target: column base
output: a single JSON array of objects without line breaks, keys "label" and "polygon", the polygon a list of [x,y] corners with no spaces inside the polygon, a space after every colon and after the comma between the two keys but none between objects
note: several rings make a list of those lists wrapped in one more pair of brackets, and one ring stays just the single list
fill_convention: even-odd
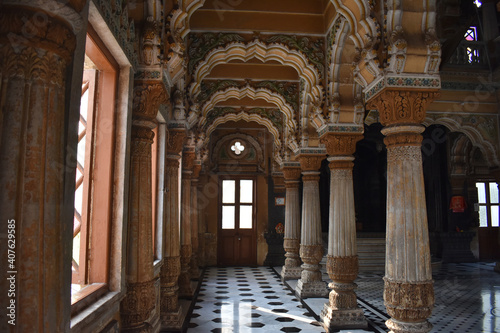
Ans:
[{"label": "column base", "polygon": [[178,310],[174,312],[162,312],[161,315],[161,330],[164,331],[174,331],[181,330],[183,325],[184,318],[183,317],[183,310],[181,306],[180,305]]},{"label": "column base", "polygon": [[295,290],[295,294],[302,299],[312,297],[325,297],[328,295],[328,291],[326,287],[326,283],[324,281],[320,281],[304,282],[300,279],[297,285]]},{"label": "column base", "polygon": [[191,282],[191,278],[189,272],[185,272],[181,274],[179,278],[179,297],[191,299],[194,295],[195,291],[192,286]]},{"label": "column base", "polygon": [[121,332],[132,333],[148,333],[153,332],[152,326],[147,323],[143,323],[142,325],[136,327],[132,327],[126,328],[120,330]]},{"label": "column base", "polygon": [[420,322],[404,322],[392,319],[386,321],[386,326],[390,329],[390,333],[427,333],[431,331],[433,326],[427,320]]},{"label": "column base", "polygon": [[282,267],[281,275],[281,279],[282,281],[299,279],[301,278],[302,268],[299,266],[294,267],[290,267],[286,265]]},{"label": "column base", "polygon": [[332,309],[327,302],[320,314],[321,321],[323,321],[325,329],[328,331],[332,330],[333,331],[341,329],[364,329],[368,327],[368,325],[363,312],[362,309],[356,308],[357,309],[342,310]]},{"label": "column base", "polygon": [[199,268],[197,255],[193,254],[191,258],[190,267],[190,275],[192,280],[199,280],[200,276],[201,276],[201,272]]}]

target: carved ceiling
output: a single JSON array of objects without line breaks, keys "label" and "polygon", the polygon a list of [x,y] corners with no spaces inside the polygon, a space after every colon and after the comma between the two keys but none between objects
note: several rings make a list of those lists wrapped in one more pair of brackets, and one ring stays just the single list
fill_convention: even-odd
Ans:
[{"label": "carved ceiling", "polygon": [[208,0],[141,0],[128,3],[131,18],[135,19],[138,31],[143,27],[137,18],[150,16],[159,22],[159,57],[167,75],[163,82],[178,96],[174,108],[176,126],[181,126],[184,116],[186,125],[200,136],[197,141],[200,147],[205,147],[210,138],[207,132],[227,122],[253,121],[266,127],[275,138],[275,145],[282,158],[293,155],[301,148],[318,147],[318,133],[335,125],[339,128],[354,127],[357,132],[362,125],[366,97],[372,98],[389,83],[387,76],[412,75],[419,77],[436,75],[439,64],[440,49],[434,34],[435,1],[410,2],[365,0]]}]

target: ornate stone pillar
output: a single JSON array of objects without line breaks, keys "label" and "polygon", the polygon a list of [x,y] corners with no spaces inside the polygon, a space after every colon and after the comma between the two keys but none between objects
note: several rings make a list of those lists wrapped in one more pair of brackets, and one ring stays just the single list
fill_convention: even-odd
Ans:
[{"label": "ornate stone pillar", "polygon": [[201,163],[195,163],[200,161],[195,161],[193,168],[193,172],[191,182],[191,234],[192,252],[190,266],[190,274],[191,278],[196,280],[200,278],[199,261],[199,219],[198,196],[198,190],[199,176],[201,169]]},{"label": "ornate stone pillar", "polygon": [[205,209],[209,202],[203,190],[207,182],[206,175],[198,178],[197,190],[198,190],[197,206],[198,216],[198,237],[199,247],[198,262],[200,267],[206,267],[206,257],[205,237],[207,226],[206,228],[205,215]]},{"label": "ornate stone pillar", "polygon": [[323,256],[322,234],[321,225],[320,206],[319,183],[321,163],[325,156],[323,155],[300,155],[299,159],[302,171],[303,191],[301,233],[300,256],[303,262],[301,275],[296,288],[296,293],[300,298],[315,297],[322,297],[327,295],[326,283],[321,279],[320,262]]},{"label": "ornate stone pillar", "polygon": [[[72,215],[67,214],[73,202],[67,198],[74,186],[75,176],[74,155],[70,157],[66,142],[68,111],[66,96],[71,95],[66,91],[68,66],[72,64],[76,42],[74,26],[83,25],[83,19],[74,9],[74,4],[60,3],[52,1],[32,3],[30,7],[11,1],[2,1],[0,21],[0,237],[0,266],[2,270],[0,282],[2,316],[0,332],[69,332],[70,324],[71,243]],[[57,6],[60,10],[59,15],[47,15],[44,6]],[[15,286],[15,296],[7,292]],[[16,237],[8,239],[8,234]]]},{"label": "ornate stone pillar", "polygon": [[179,288],[178,281],[181,269],[180,258],[180,232],[179,225],[180,221],[179,206],[179,182],[180,156],[186,135],[184,130],[172,130],[168,131],[165,179],[167,192],[166,192],[164,205],[165,213],[164,221],[165,221],[163,238],[165,243],[163,255],[164,261],[160,271],[161,291],[161,311],[160,311],[162,330],[173,330],[182,328],[182,310],[178,301],[178,292]]},{"label": "ornate stone pillar", "polygon": [[434,302],[434,296],[427,221],[421,151],[422,133],[425,128],[419,124],[425,119],[426,106],[436,97],[436,92],[385,90],[371,102],[379,111],[381,123],[386,127],[381,131],[386,137],[384,141],[387,147],[387,222],[386,245],[386,265],[384,299],[388,313],[392,318],[386,322],[392,333],[413,332],[429,332],[433,326],[426,320],[431,314]]},{"label": "ornate stone pillar", "polygon": [[284,243],[285,257],[286,257],[284,266],[282,267],[281,276],[283,281],[291,279],[300,279],[302,270],[301,265],[301,261],[299,256],[300,238],[300,195],[299,191],[301,172],[300,164],[296,162],[296,165],[289,163],[291,166],[285,165],[282,170],[284,175],[286,192],[285,205],[285,222]]},{"label": "ornate stone pillar", "polygon": [[354,195],[352,169],[356,144],[363,136],[359,134],[344,134],[328,133],[320,139],[325,143],[329,157],[331,173],[329,223],[329,233],[327,267],[327,271],[332,282],[328,285],[332,290],[329,296],[329,303],[325,304],[321,317],[328,329],[334,330],[352,328],[366,328],[367,324],[362,310],[357,305],[355,290],[357,286],[354,282],[358,274],[358,259],[357,252]]},{"label": "ornate stone pillar", "polygon": [[143,83],[134,88],[134,103],[132,117],[131,154],[129,198],[129,217],[128,222],[126,282],[127,286],[127,294],[121,305],[122,330],[130,332],[148,332],[153,329],[148,322],[154,321],[151,317],[156,304],[155,281],[153,264],[152,231],[152,166],[151,147],[153,143],[154,134],[152,130],[157,126],[156,117],[160,104],[167,101],[162,83]]},{"label": "ornate stone pillar", "polygon": [[181,257],[181,273],[179,277],[179,293],[181,297],[193,297],[194,291],[191,285],[191,275],[190,275],[192,251],[191,236],[191,180],[193,172],[193,166],[195,155],[194,151],[188,151],[184,150],[182,158],[182,174],[181,197],[181,227],[180,231],[181,239],[181,247],[180,251]]}]

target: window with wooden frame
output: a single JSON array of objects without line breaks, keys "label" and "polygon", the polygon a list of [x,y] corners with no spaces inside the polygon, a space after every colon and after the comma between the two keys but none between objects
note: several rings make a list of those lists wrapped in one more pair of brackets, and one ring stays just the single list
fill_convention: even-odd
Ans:
[{"label": "window with wooden frame", "polygon": [[152,176],[151,180],[152,188],[152,236],[153,259],[155,260],[159,258],[159,255],[156,250],[156,244],[157,232],[159,231],[157,227],[158,219],[158,202],[157,204],[158,196],[158,170],[157,166],[158,162],[158,127],[153,129],[154,137],[152,147],[151,157],[152,165],[151,172],[152,170]]},{"label": "window with wooden frame", "polygon": [[500,204],[499,197],[499,190],[497,182],[487,182],[476,182],[476,187],[478,191],[478,206],[480,223],[480,227],[499,227]]},{"label": "window with wooden frame", "polygon": [[72,314],[75,314],[102,295],[108,290],[110,246],[110,228],[111,224],[115,117],[115,100],[117,81],[118,65],[94,31],[90,30],[87,36],[78,133],[77,157],[74,212],[72,274]]}]

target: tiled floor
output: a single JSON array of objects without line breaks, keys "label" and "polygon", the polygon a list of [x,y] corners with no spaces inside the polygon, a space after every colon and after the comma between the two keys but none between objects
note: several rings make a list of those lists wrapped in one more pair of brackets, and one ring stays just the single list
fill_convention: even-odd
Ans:
[{"label": "tiled floor", "polygon": [[200,332],[204,333],[213,332],[317,332],[325,332],[321,326],[309,312],[281,282],[278,276],[273,269],[267,267],[249,268],[227,267],[229,268],[208,268],[205,273],[199,295],[191,317],[188,332]]},{"label": "tiled floor", "polygon": [[[266,332],[270,331],[281,332],[325,332],[316,320],[327,298],[307,298],[302,304],[287,287],[295,288],[296,281],[287,281],[286,285],[282,284],[277,273],[281,268],[272,269],[267,267],[249,268],[227,267],[229,268],[207,268],[200,291],[187,332]],[[441,269],[434,273],[436,303],[430,320],[434,327],[432,332],[500,332],[500,274],[493,271],[493,264],[481,263],[471,264],[443,264]],[[370,274],[362,273],[357,280],[358,305],[362,308],[369,323],[369,332],[388,332],[384,322],[388,319],[382,299],[383,287],[383,273]],[[328,276],[324,274],[324,280],[329,281]],[[359,332],[351,330],[341,332]]]}]

